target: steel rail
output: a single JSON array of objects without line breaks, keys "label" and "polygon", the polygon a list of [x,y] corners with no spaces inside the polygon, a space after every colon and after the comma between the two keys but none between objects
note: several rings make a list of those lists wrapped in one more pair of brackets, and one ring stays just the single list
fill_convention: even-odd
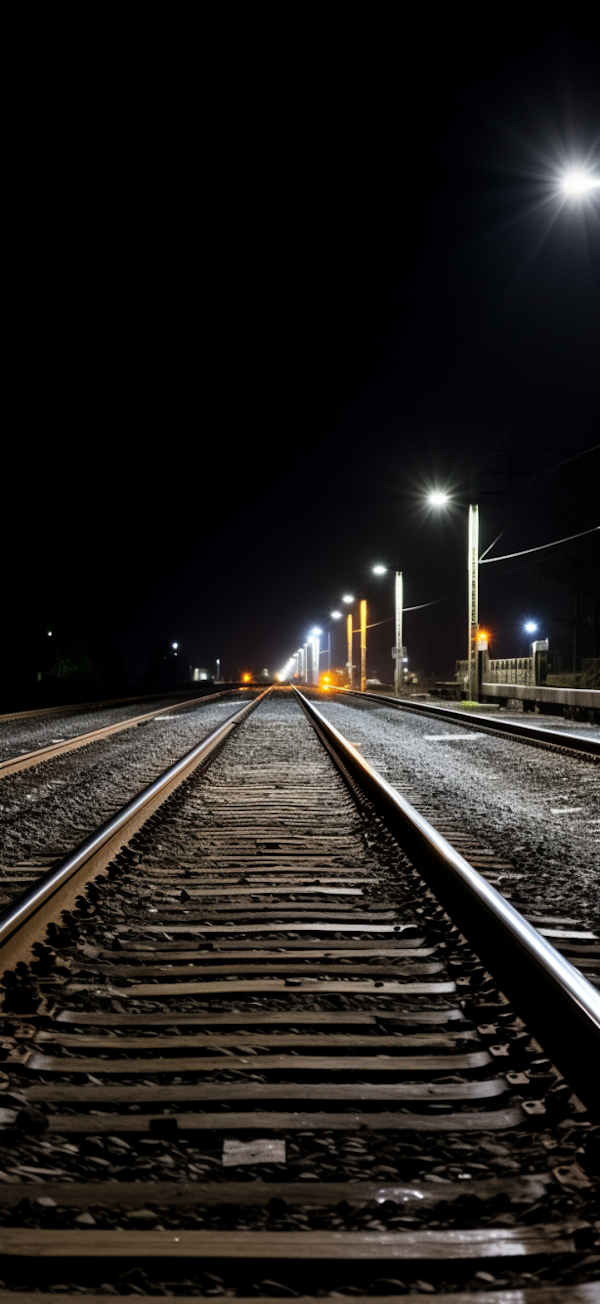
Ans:
[{"label": "steel rail", "polygon": [[324,741],[377,808],[415,866],[452,919],[544,1049],[588,1108],[597,1115],[599,1110],[598,1073],[600,1066],[600,994],[530,923],[449,844],[444,837],[374,770],[344,737],[296,687],[293,691]]},{"label": "steel rail", "polygon": [[185,754],[79,844],[70,854],[44,873],[36,883],[8,905],[0,914],[0,972],[3,966],[3,949],[25,925],[35,915],[118,835],[139,818],[147,807],[160,802],[183,777],[211,754],[272,689],[268,688],[252,701],[247,704]]},{"label": "steel rail", "polygon": [[388,695],[340,688],[327,689],[328,694],[334,693],[372,702],[403,711],[407,711],[445,720],[464,727],[512,736],[525,742],[542,743],[569,749],[600,757],[600,740],[583,736],[566,731],[554,730],[530,724],[523,724],[517,721],[501,720],[495,717],[443,707],[430,703],[417,703],[412,700],[392,697]]},{"label": "steel rail", "polygon": [[45,745],[30,752],[18,754],[0,762],[0,779],[10,774],[14,774],[60,755],[74,750],[161,716],[190,707],[222,699],[230,692],[239,692],[245,690],[235,689],[182,701],[121,721],[54,743]]},{"label": "steel rail", "polygon": [[[180,697],[184,690],[170,690],[114,699],[104,699],[92,700],[81,703],[65,703],[49,707],[40,707],[22,711],[10,712],[0,714],[0,724],[10,721],[38,716],[42,717],[54,714],[81,711],[87,711],[104,707],[114,707],[123,706],[131,703],[149,701],[171,697],[176,698]],[[237,682],[227,683],[222,691],[226,692],[242,690],[248,687],[255,687],[255,685],[244,685]],[[194,700],[203,700],[203,693],[198,693]]]}]

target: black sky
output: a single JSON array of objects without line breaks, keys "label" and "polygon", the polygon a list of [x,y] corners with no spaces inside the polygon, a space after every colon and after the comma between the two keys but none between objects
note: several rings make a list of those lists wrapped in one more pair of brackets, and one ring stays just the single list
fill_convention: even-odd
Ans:
[{"label": "black sky", "polygon": [[[24,166],[12,200],[17,287],[10,352],[5,504],[9,548],[5,589],[7,629],[80,621],[107,637],[137,675],[157,638],[183,640],[194,664],[211,666],[220,655],[225,673],[279,666],[348,589],[369,599],[374,622],[391,615],[391,589],[368,574],[374,561],[403,566],[407,605],[448,598],[424,614],[407,617],[405,637],[412,660],[423,669],[446,673],[465,651],[465,510],[437,519],[422,510],[422,494],[434,483],[455,489],[458,503],[467,500],[472,466],[478,466],[484,547],[503,513],[514,513],[499,550],[508,552],[554,538],[565,517],[575,531],[599,523],[589,502],[557,514],[531,475],[600,441],[600,202],[561,203],[556,180],[564,166],[587,163],[600,173],[600,100],[597,55],[575,21],[548,22],[532,33],[452,19],[400,25],[398,10],[361,11],[323,26],[317,12],[230,11],[220,24],[109,43],[106,59],[56,78],[28,122]],[[482,618],[493,626],[497,655],[516,654],[522,618],[550,621],[552,598],[533,584],[529,570],[496,567],[482,577]],[[370,674],[390,675],[391,624],[372,633]],[[485,491],[506,489],[509,449],[516,474],[511,497]]]}]

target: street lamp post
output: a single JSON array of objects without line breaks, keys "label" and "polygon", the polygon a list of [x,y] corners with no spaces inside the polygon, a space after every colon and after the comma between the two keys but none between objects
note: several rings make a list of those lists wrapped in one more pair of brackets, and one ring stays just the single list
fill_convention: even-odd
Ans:
[{"label": "street lamp post", "polygon": [[320,660],[320,636],[322,632],[321,628],[315,627],[311,632],[312,664],[312,683],[318,687],[319,682]]},{"label": "street lamp post", "polygon": [[[331,622],[328,628],[328,675],[331,671]],[[330,619],[336,621],[342,618],[342,613],[337,610],[330,612]]]},{"label": "street lamp post", "polygon": [[[352,613],[349,612],[347,618],[347,661],[346,665],[348,681],[348,688],[353,689],[353,622]],[[345,604],[351,604],[355,601],[353,595],[345,594],[342,599]]]},{"label": "street lamp post", "polygon": [[[394,601],[394,627],[395,645],[392,652],[394,659],[394,694],[399,697],[404,678],[403,659],[403,573],[396,569],[395,574]],[[381,575],[387,573],[387,566],[377,565],[373,567],[374,574]]]},{"label": "street lamp post", "polygon": [[468,584],[469,618],[468,688],[469,700],[478,702],[479,694],[478,650],[479,616],[479,515],[478,506],[471,504],[469,508],[468,551]]},{"label": "street lamp post", "polygon": [[[470,504],[468,522],[468,552],[467,563],[468,585],[468,683],[467,688],[469,700],[478,702],[479,696],[479,522],[479,510],[477,504]],[[451,499],[444,491],[434,491],[428,495],[428,500],[432,506],[441,507],[447,505]]]},{"label": "street lamp post", "polygon": [[364,599],[360,601],[360,689],[362,693],[366,690],[366,650],[367,612],[367,603]]},{"label": "street lamp post", "polygon": [[396,570],[395,577],[395,641],[396,653],[394,667],[394,692],[396,696],[400,696],[404,678],[403,647],[403,573]]}]

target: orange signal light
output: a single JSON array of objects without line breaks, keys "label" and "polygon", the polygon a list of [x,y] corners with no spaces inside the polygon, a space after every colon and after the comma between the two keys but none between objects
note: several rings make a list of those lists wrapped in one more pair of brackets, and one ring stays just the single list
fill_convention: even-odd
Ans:
[{"label": "orange signal light", "polygon": [[244,673],[242,677],[242,681],[245,683],[249,683],[251,680],[251,675],[248,673]]}]

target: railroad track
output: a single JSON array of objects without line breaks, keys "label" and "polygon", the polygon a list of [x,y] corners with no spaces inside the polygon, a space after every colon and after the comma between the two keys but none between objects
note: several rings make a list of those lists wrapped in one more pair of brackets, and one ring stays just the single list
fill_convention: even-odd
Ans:
[{"label": "railroad track", "polygon": [[307,701],[280,690],[244,707],[0,916],[0,969],[4,971],[1,1217],[0,1300],[23,1299],[23,1287],[117,1292],[316,1297],[314,1292],[438,1296],[490,1304],[588,1304],[599,1298],[598,1138],[594,1057],[600,1045],[600,1002],[592,987],[397,794],[388,788]]},{"label": "railroad track", "polygon": [[[455,708],[445,707],[412,699],[401,699],[380,693],[366,692],[337,688],[327,689],[327,695],[349,700],[352,704],[371,703],[394,710],[422,715],[469,729],[473,729],[511,738],[532,746],[546,747],[556,751],[575,753],[581,757],[598,761],[600,757],[600,740],[564,729],[554,729],[543,726]],[[310,695],[319,695],[317,690],[313,690]]]},{"label": "railroad track", "polygon": [[[406,727],[410,722],[410,704],[385,698],[378,694],[350,694],[344,691],[337,696],[344,706],[355,707],[359,727],[334,715],[340,728],[350,731],[361,754],[364,746],[372,764],[383,768],[384,777],[493,885],[596,986],[600,988],[600,938],[598,934],[597,895],[581,900],[575,885],[561,891],[561,876],[555,874],[557,847],[550,852],[547,864],[541,846],[535,864],[528,864],[526,856],[510,854],[511,835],[508,829],[502,838],[486,835],[486,818],[481,810],[477,819],[465,814],[457,790],[436,790],[436,783],[429,774],[426,785],[413,773],[412,752],[406,750]],[[600,775],[596,753],[585,749],[589,743],[594,749],[600,747],[598,740],[576,736],[584,751],[564,747],[565,731],[534,728],[533,744],[549,755],[555,753],[586,769],[578,779],[573,769],[570,783],[577,782],[590,819],[597,811],[600,794]],[[473,716],[417,702],[414,714],[434,720],[440,711],[447,729],[434,740],[447,746],[487,735],[505,743],[512,741],[531,743],[530,726],[515,722],[517,734],[494,729],[485,716]],[[395,716],[386,715],[383,736],[371,727],[379,717],[380,710],[391,706],[399,706],[397,755],[390,753],[390,726]],[[592,826],[589,839],[591,884],[594,880],[594,848],[597,843]],[[327,705],[333,694],[310,690],[310,699]],[[547,765],[538,785],[538,794],[551,775]],[[503,774],[501,769],[496,778],[499,796],[503,794]],[[480,781],[478,767],[473,766],[473,787]],[[538,732],[551,741],[538,744]],[[549,810],[550,817],[562,814],[561,810]],[[558,797],[563,811],[570,804]],[[565,776],[557,778],[558,793]],[[452,770],[451,753],[446,755]],[[385,724],[388,728],[386,752]]]},{"label": "railroad track", "polygon": [[[68,753],[131,728],[145,724],[162,716],[170,716],[180,711],[221,700],[226,696],[248,691],[237,689],[175,702],[108,725],[66,738],[57,739],[26,752],[21,752],[0,761],[0,778],[17,773],[63,754]],[[19,716],[7,716],[0,719],[12,720],[22,718]],[[52,714],[60,708],[49,708],[47,713]],[[28,715],[34,713],[22,713]],[[82,708],[71,708],[77,710]]]}]

